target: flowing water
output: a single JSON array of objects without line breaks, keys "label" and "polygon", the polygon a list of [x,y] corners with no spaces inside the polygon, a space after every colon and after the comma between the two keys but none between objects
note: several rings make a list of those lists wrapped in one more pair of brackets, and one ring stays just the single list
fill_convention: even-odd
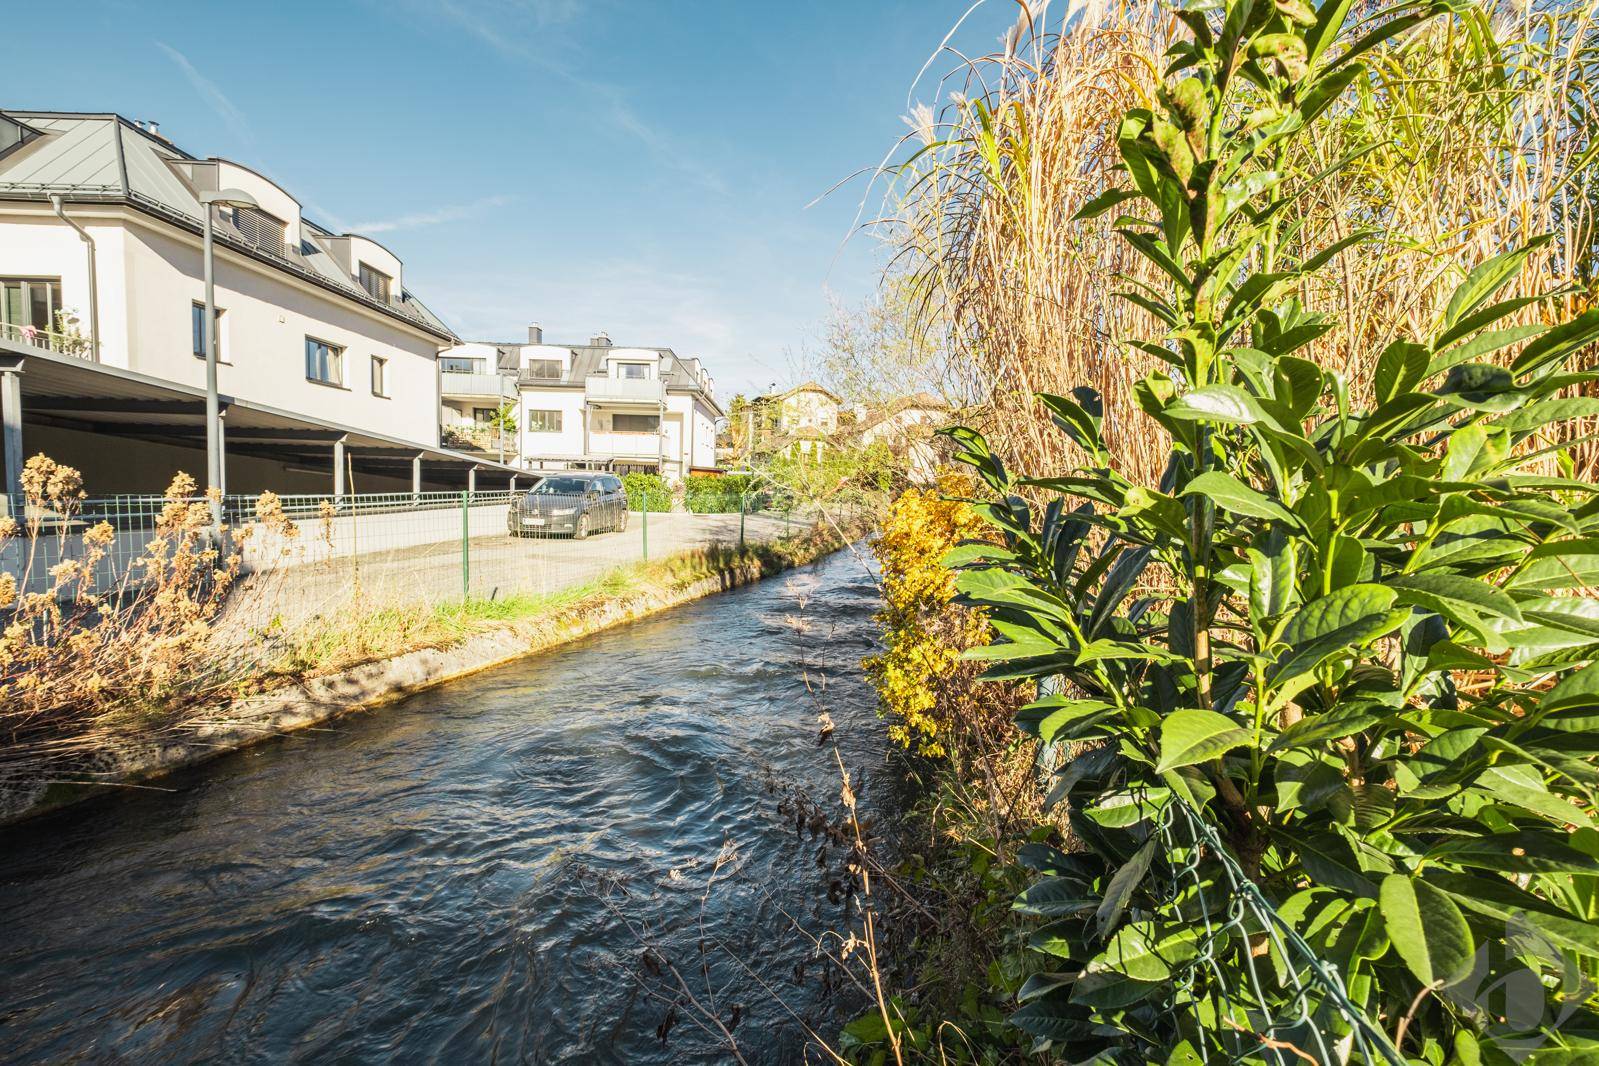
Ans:
[{"label": "flowing water", "polygon": [[[0,833],[0,1062],[62,1061],[713,1062],[731,1055],[699,1028],[715,1013],[752,1063],[801,1061],[806,1038],[800,1019],[828,1037],[861,1002],[819,961],[807,936],[849,925],[848,900],[837,891],[845,850],[797,828],[791,798],[796,788],[836,811],[840,780],[831,745],[818,744],[818,711],[827,710],[865,808],[886,814],[894,795],[858,659],[872,648],[876,590],[861,561],[845,551],[818,564],[409,699],[404,703],[234,754],[162,783],[173,791],[127,793]],[[698,1010],[645,944],[680,972]]]}]

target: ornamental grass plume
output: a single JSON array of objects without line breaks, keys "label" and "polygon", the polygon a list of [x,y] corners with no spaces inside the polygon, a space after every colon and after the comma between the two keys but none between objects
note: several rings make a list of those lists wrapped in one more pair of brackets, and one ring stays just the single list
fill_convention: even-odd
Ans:
[{"label": "ornamental grass plume", "polygon": [[[80,516],[85,496],[79,471],[39,454],[26,462],[22,477],[23,515],[0,521],[0,558],[17,561],[15,569],[0,573],[0,610],[7,610],[0,632],[0,807],[50,781],[92,780],[122,745],[162,738],[183,729],[199,706],[230,693],[246,674],[245,652],[212,639],[214,624],[235,589],[250,528],[225,529],[219,542],[212,538],[210,500],[195,496],[195,479],[180,473],[170,483],[150,531],[118,530],[104,520],[89,526]],[[277,498],[268,494],[261,500],[262,526],[292,537],[294,531]]]}]

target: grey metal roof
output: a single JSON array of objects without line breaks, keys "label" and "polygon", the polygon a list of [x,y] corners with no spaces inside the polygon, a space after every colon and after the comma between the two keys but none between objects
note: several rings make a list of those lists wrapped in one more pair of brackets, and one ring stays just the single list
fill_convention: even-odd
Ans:
[{"label": "grey metal roof", "polygon": [[[69,200],[121,201],[191,229],[199,229],[204,217],[196,192],[169,162],[196,159],[175,145],[113,114],[86,114],[0,110],[0,115],[42,133],[0,155],[0,198],[40,199],[55,193]],[[315,281],[361,303],[374,306],[452,342],[458,339],[452,330],[407,290],[388,303],[375,299],[342,269],[319,242],[333,232],[302,218],[301,234],[292,234],[289,248],[264,249],[224,225],[217,229],[223,243],[240,246],[281,269]]]},{"label": "grey metal roof", "polygon": [[[704,389],[684,365],[685,361],[669,347],[612,344],[603,345],[544,342],[540,345],[511,342],[482,341],[477,342],[513,352],[526,347],[561,348],[571,353],[568,371],[559,379],[552,379],[546,383],[553,386],[581,386],[589,376],[605,373],[605,358],[619,351],[655,352],[668,361],[664,378],[668,391],[698,392],[718,413],[726,413],[714,397]],[[513,372],[520,359],[512,357],[508,368],[502,358],[501,369]]]}]

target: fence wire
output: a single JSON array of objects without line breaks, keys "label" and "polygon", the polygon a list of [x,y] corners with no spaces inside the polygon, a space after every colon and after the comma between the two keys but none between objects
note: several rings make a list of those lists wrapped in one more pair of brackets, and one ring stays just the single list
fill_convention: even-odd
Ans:
[{"label": "fence wire", "polygon": [[[225,546],[239,555],[241,584],[255,587],[251,610],[262,616],[239,620],[245,625],[287,627],[348,609],[429,608],[473,601],[555,596],[605,580],[621,568],[691,550],[765,543],[809,526],[815,515],[761,496],[731,501],[732,511],[708,513],[639,510],[616,496],[541,492],[536,489],[516,491],[275,497],[267,507],[292,523],[292,532],[260,510],[264,496],[227,496],[221,504]],[[0,571],[16,578],[19,594],[49,592],[53,567],[86,556],[85,533],[103,524],[113,533],[92,578],[95,592],[108,595],[140,579],[142,561],[158,538],[162,514],[175,502],[157,494],[90,497],[63,507],[0,496],[1,512],[15,517],[21,532],[0,542]],[[204,506],[202,497],[177,503]]]},{"label": "fence wire", "polygon": [[[1153,817],[1165,858],[1151,873],[1164,881],[1165,899],[1177,907],[1184,919],[1202,926],[1193,960],[1174,968],[1167,1009],[1175,1013],[1208,1002],[1215,1006],[1213,1026],[1226,1050],[1224,1059],[1200,1041],[1196,1050],[1202,1062],[1293,1064],[1405,1066],[1406,1062],[1380,1027],[1353,1001],[1336,966],[1318,954],[1250,879],[1214,831],[1181,800],[1172,796]],[[1220,960],[1225,952],[1238,962],[1249,980],[1240,988],[1224,972]]]}]

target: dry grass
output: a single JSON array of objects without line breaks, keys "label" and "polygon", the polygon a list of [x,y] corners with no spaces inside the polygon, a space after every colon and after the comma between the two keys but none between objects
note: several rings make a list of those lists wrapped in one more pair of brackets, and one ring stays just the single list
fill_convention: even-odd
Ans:
[{"label": "dry grass", "polygon": [[[36,775],[81,764],[120,733],[179,728],[173,708],[213,698],[237,685],[247,672],[246,660],[213,639],[213,626],[236,585],[247,528],[217,541],[212,537],[209,501],[195,498],[194,480],[181,473],[173,480],[151,536],[130,563],[113,565],[117,531],[105,521],[88,528],[75,516],[84,494],[79,472],[40,455],[26,462],[22,482],[25,504],[22,524],[9,517],[0,524],[0,547],[18,554],[21,575],[0,571],[0,603],[7,611],[0,639],[0,789],[12,774]],[[259,502],[264,522],[290,528],[270,494]],[[57,559],[44,574],[35,573],[48,559]]]},{"label": "dry grass", "polygon": [[[1150,104],[1174,27],[1160,5],[1089,4],[1069,32],[1061,32],[1065,5],[1045,3],[1016,25],[1003,52],[972,60],[956,56],[942,111],[916,114],[901,164],[892,171],[885,235],[898,250],[897,265],[917,280],[925,327],[945,334],[972,392],[985,402],[976,422],[1008,454],[1039,470],[1065,466],[1067,444],[1031,397],[1089,385],[1104,397],[1106,441],[1128,475],[1148,483],[1158,478],[1170,450],[1159,428],[1137,411],[1133,386],[1159,363],[1123,342],[1162,337],[1165,327],[1116,294],[1154,281],[1152,267],[1113,232],[1115,211],[1087,223],[1072,217],[1084,204],[1120,181],[1114,126],[1127,109]],[[1348,375],[1358,403],[1381,348],[1401,333],[1427,329],[1466,267],[1542,232],[1556,238],[1526,263],[1514,291],[1529,294],[1594,283],[1594,72],[1599,63],[1599,35],[1590,1],[1483,8],[1460,20],[1440,20],[1376,53],[1369,78],[1327,118],[1289,168],[1308,176],[1357,155],[1283,216],[1284,251],[1321,248],[1358,226],[1384,230],[1382,241],[1339,256],[1306,301],[1342,324],[1311,348],[1311,357]],[[1599,453],[1580,453],[1580,468],[1593,470]],[[1522,313],[1527,321],[1551,312],[1535,306]]]}]

